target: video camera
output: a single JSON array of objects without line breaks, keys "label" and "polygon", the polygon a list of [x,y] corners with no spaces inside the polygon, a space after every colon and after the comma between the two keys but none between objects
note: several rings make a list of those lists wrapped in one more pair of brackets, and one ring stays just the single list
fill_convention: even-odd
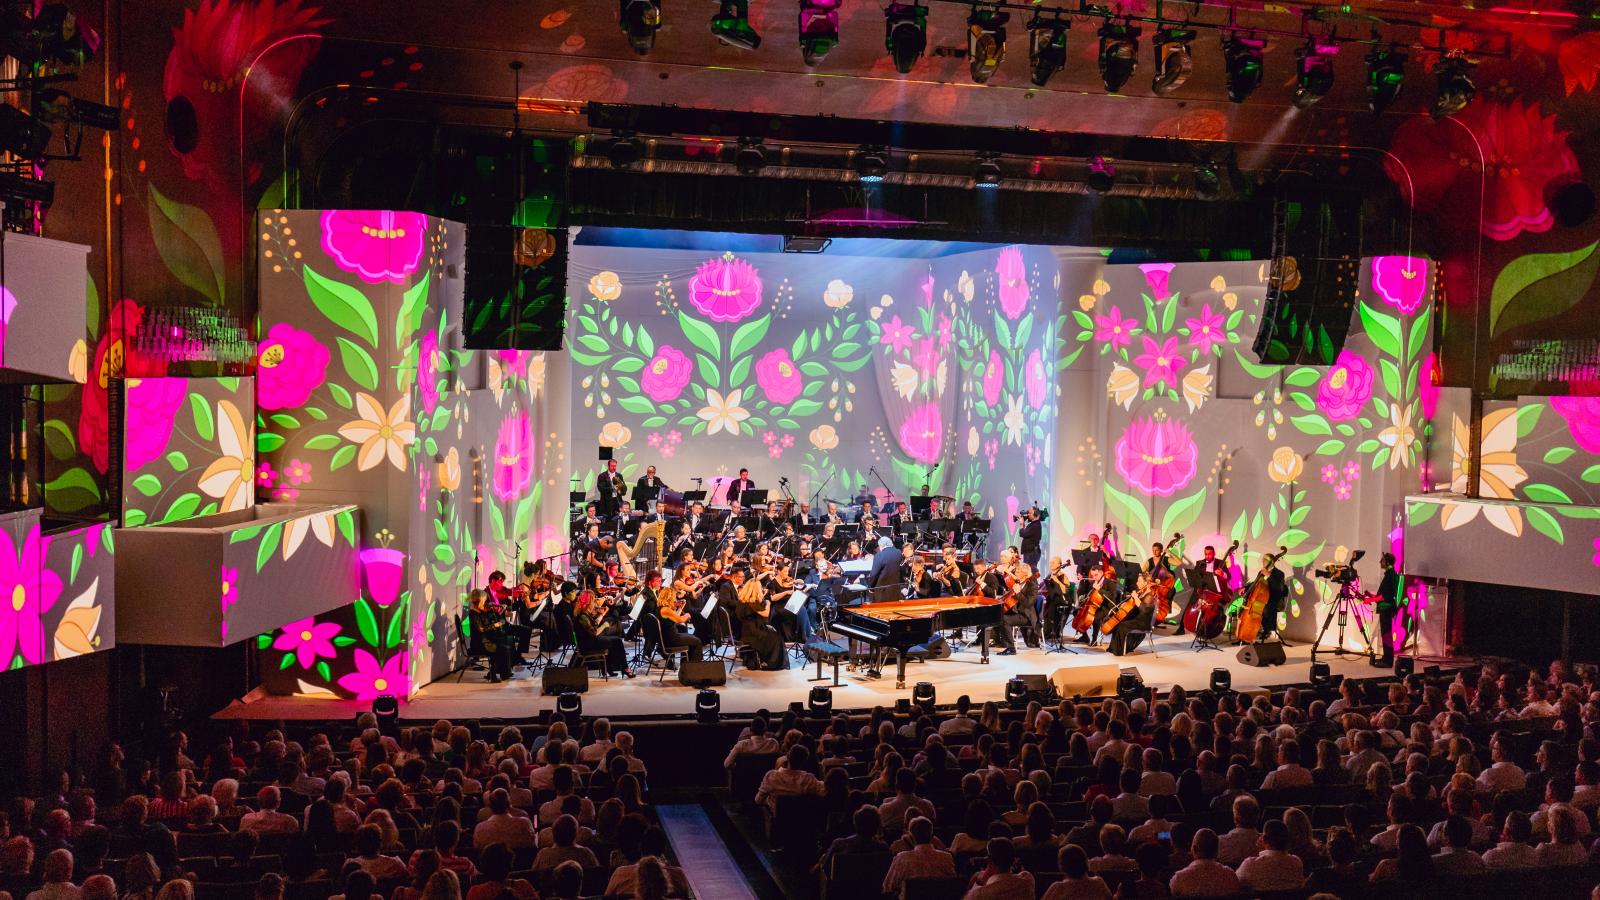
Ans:
[{"label": "video camera", "polygon": [[1364,556],[1365,550],[1356,550],[1351,553],[1348,563],[1333,563],[1313,571],[1315,575],[1342,585],[1354,582],[1359,577],[1353,565]]}]

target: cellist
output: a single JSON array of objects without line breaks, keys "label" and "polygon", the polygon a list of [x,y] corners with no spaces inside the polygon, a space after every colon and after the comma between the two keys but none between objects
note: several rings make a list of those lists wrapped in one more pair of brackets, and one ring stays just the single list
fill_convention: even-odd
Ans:
[{"label": "cellist", "polygon": [[1086,633],[1080,634],[1078,641],[1092,645],[1097,644],[1101,633],[1100,626],[1107,614],[1116,607],[1121,598],[1121,586],[1110,562],[1093,569],[1088,584],[1088,590],[1084,603],[1093,603],[1096,594],[1100,596],[1100,601],[1094,612]]},{"label": "cellist", "polygon": [[1203,548],[1203,557],[1194,567],[1202,576],[1204,580],[1193,586],[1189,599],[1178,616],[1178,626],[1175,636],[1187,634],[1183,624],[1191,607],[1195,604],[1204,590],[1214,590],[1220,594],[1226,594],[1229,586],[1230,574],[1225,561],[1217,558],[1215,546],[1208,545]]}]

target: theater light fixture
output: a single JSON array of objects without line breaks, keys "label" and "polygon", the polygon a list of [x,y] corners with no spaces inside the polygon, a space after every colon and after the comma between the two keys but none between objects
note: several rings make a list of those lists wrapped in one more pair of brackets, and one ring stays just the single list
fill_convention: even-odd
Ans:
[{"label": "theater light fixture", "polygon": [[43,89],[32,92],[31,101],[34,115],[42,122],[67,122],[101,130],[114,131],[121,129],[120,113],[116,107],[78,98],[57,89]]},{"label": "theater light fixture", "polygon": [[396,725],[399,715],[399,707],[397,697],[391,694],[380,694],[372,700],[371,711],[377,720],[379,729],[382,734],[391,735],[397,732]]},{"label": "theater light fixture", "polygon": [[766,149],[759,138],[741,138],[735,156],[735,165],[738,172],[742,175],[752,176],[758,174],[766,166]]},{"label": "theater light fixture", "polygon": [[827,55],[839,42],[839,9],[841,0],[800,0],[799,17],[799,42],[803,58],[807,66],[813,66]]},{"label": "theater light fixture", "polygon": [[913,689],[912,702],[931,712],[936,704],[936,692],[935,685],[930,682],[917,682]]},{"label": "theater light fixture", "polygon": [[1233,34],[1223,42],[1226,86],[1229,98],[1232,102],[1241,103],[1260,85],[1264,72],[1263,60],[1265,45],[1265,40]]},{"label": "theater light fixture", "polygon": [[1442,58],[1433,70],[1436,81],[1436,95],[1430,112],[1435,119],[1447,118],[1461,112],[1475,97],[1475,87],[1470,74],[1476,64],[1458,51]]},{"label": "theater light fixture", "polygon": [[1029,39],[1029,55],[1032,84],[1043,87],[1053,75],[1064,67],[1066,59],[1066,45],[1070,22],[1060,18],[1046,20],[1037,15],[1028,23]]},{"label": "theater light fixture", "polygon": [[973,174],[974,187],[985,189],[993,189],[999,187],[1003,179],[1002,171],[998,163],[998,155],[990,153],[980,153],[974,165]]},{"label": "theater light fixture", "polygon": [[638,162],[644,156],[644,142],[636,136],[626,134],[617,136],[607,150],[607,158],[614,168],[629,168]]},{"label": "theater light fixture", "polygon": [[1396,656],[1394,660],[1394,671],[1396,676],[1402,679],[1410,677],[1415,671],[1415,658],[1410,656]]},{"label": "theater light fixture", "polygon": [[36,160],[45,153],[52,135],[51,129],[37,118],[13,106],[0,104],[0,150],[28,161]]},{"label": "theater light fixture", "polygon": [[1367,57],[1368,70],[1367,83],[1368,106],[1373,112],[1382,113],[1402,94],[1405,76],[1405,67],[1408,57],[1399,47],[1374,49]]},{"label": "theater light fixture", "polygon": [[975,83],[983,84],[988,82],[1003,60],[1005,52],[1006,34],[1005,26],[1011,15],[998,9],[983,9],[975,6],[968,19],[968,56],[970,76]]},{"label": "theater light fixture", "polygon": [[885,147],[864,145],[858,149],[855,163],[855,167],[859,181],[863,183],[874,184],[882,182],[888,170],[888,155]]},{"label": "theater light fixture", "polygon": [[1102,156],[1094,156],[1089,162],[1086,184],[1096,193],[1105,194],[1111,191],[1114,186],[1116,178],[1116,168],[1112,161]]},{"label": "theater light fixture", "polygon": [[1209,690],[1214,693],[1226,693],[1231,691],[1231,670],[1221,667],[1212,669],[1209,682]]},{"label": "theater light fixture", "polygon": [[1331,684],[1332,680],[1331,667],[1327,662],[1314,661],[1310,664],[1309,683],[1312,688],[1320,692],[1326,690]]},{"label": "theater light fixture", "polygon": [[29,178],[15,172],[0,172],[0,200],[21,204],[36,203],[47,206],[53,204],[55,183],[53,182]]},{"label": "theater light fixture", "polygon": [[755,50],[760,46],[761,38],[749,22],[748,9],[748,0],[720,0],[719,9],[710,21],[710,32],[723,43],[746,50]]},{"label": "theater light fixture", "polygon": [[807,701],[807,707],[810,714],[813,718],[826,718],[831,717],[833,707],[831,689],[824,686],[815,686],[810,689]]},{"label": "theater light fixture", "polygon": [[1155,61],[1155,71],[1152,81],[1152,89],[1157,95],[1164,96],[1174,92],[1185,83],[1192,73],[1193,63],[1190,45],[1196,36],[1195,30],[1184,28],[1164,28],[1157,32],[1154,39]]},{"label": "theater light fixture", "polygon": [[630,46],[641,56],[646,55],[653,47],[656,34],[662,23],[662,12],[660,0],[620,0],[620,26],[627,36]]},{"label": "theater light fixture", "polygon": [[1118,93],[1137,68],[1137,51],[1140,29],[1130,23],[1119,24],[1107,22],[1099,30],[1098,70],[1107,92]]},{"label": "theater light fixture", "polygon": [[1021,677],[1013,677],[1006,683],[1004,697],[1009,708],[1016,709],[1026,708],[1028,701],[1028,690],[1026,682]]},{"label": "theater light fixture", "polygon": [[573,722],[582,717],[582,700],[579,694],[570,690],[566,690],[559,695],[556,702],[556,711],[567,717],[567,721]]},{"label": "theater light fixture", "polygon": [[1308,38],[1304,45],[1297,51],[1296,84],[1293,96],[1293,104],[1299,109],[1309,109],[1321,100],[1331,91],[1334,81],[1334,61],[1339,49],[1338,45],[1319,41],[1314,38]]},{"label": "theater light fixture", "polygon": [[720,694],[716,691],[708,688],[699,690],[696,696],[694,707],[697,721],[701,724],[717,724],[720,716]]},{"label": "theater light fixture", "polygon": [[903,74],[910,73],[916,62],[923,55],[926,45],[927,8],[917,3],[892,2],[885,10],[885,44],[897,71]]}]

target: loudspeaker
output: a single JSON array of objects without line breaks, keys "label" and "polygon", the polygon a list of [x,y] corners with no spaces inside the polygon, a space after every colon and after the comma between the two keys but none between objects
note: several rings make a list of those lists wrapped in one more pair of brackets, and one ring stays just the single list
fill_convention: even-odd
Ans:
[{"label": "loudspeaker", "polygon": [[1239,652],[1236,658],[1243,664],[1254,667],[1263,667],[1273,665],[1283,665],[1286,661],[1286,653],[1281,643],[1253,643],[1245,645]]},{"label": "loudspeaker", "polygon": [[1043,674],[1020,674],[1016,677],[1021,679],[1030,695],[1036,693],[1042,696],[1046,695],[1052,687],[1049,677]]},{"label": "loudspeaker", "polygon": [[614,448],[610,446],[602,445],[598,447],[598,460],[604,462],[614,459]]},{"label": "loudspeaker", "polygon": [[563,667],[551,666],[542,671],[542,694],[559,694],[565,691],[583,693],[587,692],[589,686],[588,671],[584,666],[571,666]]},{"label": "loudspeaker", "polygon": [[941,660],[949,659],[952,654],[952,649],[947,641],[941,637],[930,641],[926,646],[928,651],[926,659]]},{"label": "loudspeaker", "polygon": [[726,684],[726,664],[721,660],[694,661],[684,660],[681,664],[678,678],[681,684],[695,687],[720,686]]},{"label": "loudspeaker", "polygon": [[1067,698],[1076,697],[1108,696],[1113,694],[1120,669],[1115,663],[1098,663],[1059,668],[1051,674],[1050,679],[1058,696]]}]

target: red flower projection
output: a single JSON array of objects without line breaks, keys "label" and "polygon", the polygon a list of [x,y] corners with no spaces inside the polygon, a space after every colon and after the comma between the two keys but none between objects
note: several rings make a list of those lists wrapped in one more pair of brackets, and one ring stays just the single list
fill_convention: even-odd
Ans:
[{"label": "red flower projection", "polygon": [[95,469],[102,474],[108,471],[109,432],[109,413],[108,392],[110,380],[123,375],[136,376],[156,376],[166,373],[165,361],[136,352],[134,338],[138,335],[144,316],[144,307],[129,298],[114,305],[107,317],[107,329],[96,345],[87,383],[83,391],[78,432],[79,446],[89,457]]},{"label": "red flower projection", "polygon": [[1478,221],[1480,184],[1482,192],[1481,233],[1495,240],[1509,240],[1524,232],[1544,232],[1555,222],[1545,200],[1546,187],[1577,178],[1579,169],[1566,132],[1555,129],[1555,116],[1544,116],[1537,104],[1485,102],[1481,99],[1451,119],[1412,118],[1397,130],[1385,167],[1389,175],[1417,210],[1433,213],[1437,221],[1450,228]]}]

